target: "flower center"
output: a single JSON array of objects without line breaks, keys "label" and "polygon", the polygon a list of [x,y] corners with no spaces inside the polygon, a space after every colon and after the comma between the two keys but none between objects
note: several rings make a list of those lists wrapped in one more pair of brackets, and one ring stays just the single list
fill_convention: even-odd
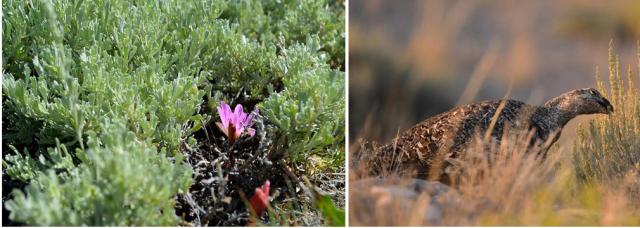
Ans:
[{"label": "flower center", "polygon": [[236,140],[236,128],[233,123],[229,123],[228,130],[228,136],[230,144],[233,144]]}]

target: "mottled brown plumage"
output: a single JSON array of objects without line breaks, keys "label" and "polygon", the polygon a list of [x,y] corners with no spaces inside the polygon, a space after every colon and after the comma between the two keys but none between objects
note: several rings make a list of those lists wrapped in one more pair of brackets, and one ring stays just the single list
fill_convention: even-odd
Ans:
[{"label": "mottled brown plumage", "polygon": [[549,142],[548,145],[553,144],[559,137],[563,127],[573,118],[581,114],[609,113],[613,111],[611,104],[596,89],[586,88],[571,91],[550,100],[542,106],[533,106],[517,100],[499,100],[487,101],[460,106],[449,111],[429,118],[402,133],[390,143],[377,150],[376,159],[371,160],[369,165],[375,173],[379,173],[385,169],[404,170],[411,168],[423,175],[434,165],[446,158],[456,158],[471,140],[476,133],[485,134],[490,127],[494,116],[499,109],[500,104],[504,101],[504,106],[495,122],[490,137],[499,142],[506,127],[507,128],[524,131],[533,131],[533,137],[535,141]]}]

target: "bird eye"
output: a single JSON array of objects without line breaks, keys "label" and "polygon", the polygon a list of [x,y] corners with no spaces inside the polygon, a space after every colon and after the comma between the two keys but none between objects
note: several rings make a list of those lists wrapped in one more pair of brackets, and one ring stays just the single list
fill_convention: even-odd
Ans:
[{"label": "bird eye", "polygon": [[597,95],[597,92],[594,90],[590,90],[590,93],[593,95]]}]

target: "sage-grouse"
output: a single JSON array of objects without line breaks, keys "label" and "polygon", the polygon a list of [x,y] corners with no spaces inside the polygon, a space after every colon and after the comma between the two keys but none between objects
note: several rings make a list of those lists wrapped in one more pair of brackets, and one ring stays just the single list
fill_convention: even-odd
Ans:
[{"label": "sage-grouse", "polygon": [[[549,146],[559,139],[561,130],[570,120],[579,115],[600,113],[605,114],[613,112],[613,106],[596,89],[584,88],[565,93],[548,101],[542,106],[533,106],[517,100],[492,100],[460,106],[449,111],[429,118],[405,131],[390,143],[376,150],[368,165],[374,175],[378,175],[391,170],[399,171],[412,169],[414,176],[425,178],[435,161],[441,161],[445,158],[456,158],[477,133],[484,135],[491,125],[494,114],[498,111],[500,104],[504,101],[504,106],[493,126],[490,136],[499,142],[505,128],[533,131],[533,140],[544,142]],[[440,168],[445,169],[447,164],[439,163],[445,165]],[[544,155],[549,147],[543,150]]]}]

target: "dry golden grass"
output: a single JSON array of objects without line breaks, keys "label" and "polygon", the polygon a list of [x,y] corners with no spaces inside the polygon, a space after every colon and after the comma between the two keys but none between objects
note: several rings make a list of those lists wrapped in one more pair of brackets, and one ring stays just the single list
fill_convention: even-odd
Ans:
[{"label": "dry golden grass", "polygon": [[[640,225],[640,95],[633,82],[638,78],[629,65],[626,80],[620,76],[619,60],[613,53],[613,46],[610,51],[610,73],[608,91],[601,81],[596,84],[601,92],[609,91],[609,98],[616,109],[613,115],[595,117],[586,127],[580,127],[573,150],[566,150],[556,146],[552,147],[545,159],[536,156],[539,146],[528,147],[531,135],[523,133],[506,134],[499,146],[491,141],[475,140],[467,150],[464,156],[454,162],[457,168],[451,171],[453,181],[450,187],[437,183],[403,177],[390,173],[380,180],[367,179],[368,168],[354,161],[350,172],[349,207],[350,225],[575,225]],[[377,148],[361,144],[352,146],[353,158],[361,159]],[[640,73],[640,45],[639,41],[637,66]]]}]

